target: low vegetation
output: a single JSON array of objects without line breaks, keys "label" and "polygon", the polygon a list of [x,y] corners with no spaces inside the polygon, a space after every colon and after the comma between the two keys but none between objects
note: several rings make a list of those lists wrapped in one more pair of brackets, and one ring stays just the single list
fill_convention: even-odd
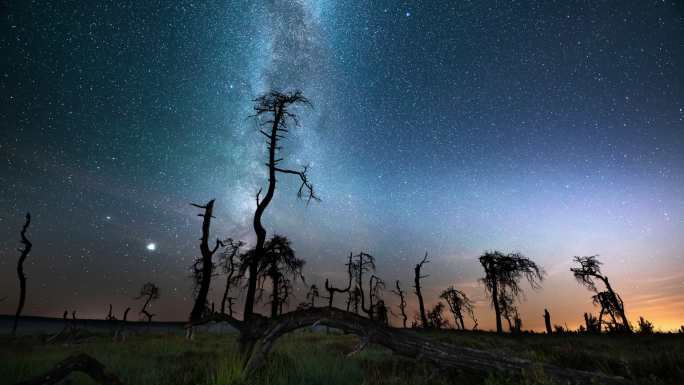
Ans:
[{"label": "low vegetation", "polygon": [[[0,377],[2,384],[14,384],[45,372],[61,360],[75,353],[82,352],[94,357],[126,385],[185,385],[196,384],[217,385],[240,384],[242,367],[235,334],[198,334],[191,342],[181,335],[168,333],[132,336],[125,343],[113,342],[109,336],[96,336],[81,343],[66,345],[48,345],[38,336],[15,339],[0,336]],[[491,385],[554,384],[541,370],[527,372],[516,379],[509,375],[438,371],[431,365],[403,358],[381,348],[372,346],[348,357],[359,341],[355,336],[305,330],[287,335],[281,339],[263,369],[249,380],[249,384],[362,384],[366,385],[417,384],[441,384],[461,383]],[[429,337],[473,348],[501,353],[568,368],[601,372],[630,379],[639,384],[684,384],[684,334],[647,334],[603,335],[581,334],[548,335],[540,334],[498,335],[487,332],[467,332],[448,330],[423,331]],[[93,384],[91,380],[80,374],[73,374],[67,384]]]}]

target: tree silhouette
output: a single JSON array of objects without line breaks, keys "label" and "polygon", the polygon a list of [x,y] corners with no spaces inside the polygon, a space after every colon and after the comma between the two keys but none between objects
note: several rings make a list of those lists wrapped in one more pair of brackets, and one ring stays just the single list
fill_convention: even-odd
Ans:
[{"label": "tree silhouette", "polygon": [[[352,283],[352,254],[350,251],[348,263],[346,264],[347,268],[348,276],[348,283],[346,287],[341,289],[335,287],[330,284],[328,278],[326,278],[324,287],[328,293],[328,307],[333,307],[334,295],[336,293],[349,293]],[[349,309],[347,306],[347,312]]]},{"label": "tree silhouette", "polygon": [[256,195],[256,201],[257,205],[253,220],[253,225],[256,236],[256,242],[253,255],[246,261],[249,273],[244,312],[245,319],[249,318],[253,313],[256,296],[259,266],[266,255],[266,231],[262,223],[262,217],[266,209],[272,200],[276,189],[277,174],[290,174],[299,177],[301,184],[298,191],[298,198],[306,197],[307,201],[318,200],[307,174],[308,166],[303,167],[302,171],[297,171],[280,167],[279,163],[284,159],[277,156],[281,147],[277,141],[285,138],[288,132],[289,120],[298,125],[297,115],[290,111],[290,107],[298,105],[311,106],[309,100],[299,91],[287,93],[272,91],[256,98],[254,108],[256,117],[261,127],[260,131],[266,138],[268,153],[268,159],[266,165],[268,169],[268,189],[261,200],[261,188]]},{"label": "tree silhouette", "polygon": [[[377,276],[373,274],[369,280],[369,305],[368,309],[363,310],[368,314],[370,319],[376,319],[375,317],[378,313],[376,308],[377,302],[382,295],[382,291],[385,287],[385,284],[383,280]],[[384,301],[383,304],[384,307]]]},{"label": "tree silhouette", "polygon": [[310,301],[309,304],[310,307],[315,307],[315,299],[320,297],[319,291],[317,285],[313,284],[312,284],[309,289],[309,290],[306,295],[307,302],[308,301]]},{"label": "tree silhouette", "polygon": [[464,292],[457,290],[454,286],[450,286],[441,293],[440,297],[446,301],[449,308],[454,317],[456,328],[460,328],[461,330],[465,330],[464,319],[463,313],[466,313],[475,323],[474,305]]},{"label": "tree silhouette", "polygon": [[433,328],[440,329],[448,326],[448,322],[444,317],[443,313],[445,306],[442,302],[438,302],[427,314],[428,323],[428,327]]},{"label": "tree silhouette", "polygon": [[20,255],[17,264],[17,274],[20,288],[19,299],[12,330],[12,336],[16,335],[19,319],[25,303],[26,295],[26,278],[23,265],[32,248],[32,244],[26,236],[26,233],[31,221],[31,217],[30,213],[26,213],[25,222],[20,233],[21,241],[24,247],[19,249]]},{"label": "tree silhouette", "polygon": [[480,280],[484,285],[486,291],[492,302],[492,306],[495,311],[497,333],[502,333],[502,325],[501,321],[502,315],[506,317],[513,330],[511,318],[518,314],[514,306],[514,299],[523,292],[519,285],[519,280],[526,279],[534,290],[539,288],[544,275],[543,270],[533,261],[519,253],[512,253],[505,255],[498,251],[485,252],[478,260],[484,268],[485,275]]},{"label": "tree silhouette", "polygon": [[[373,316],[371,306],[366,307],[366,305],[363,278],[366,273],[374,273],[376,268],[375,262],[375,258],[371,255],[364,252],[360,252],[352,257],[352,271],[355,281],[355,289],[351,298],[352,298],[355,307],[355,311],[358,315],[359,300],[361,309],[371,320]],[[369,290],[373,291],[373,276],[371,276]],[[372,297],[372,292],[370,296]]]},{"label": "tree silhouette", "polygon": [[[271,286],[270,304],[271,312],[271,317],[277,316],[281,310],[283,298],[280,293],[281,289],[288,290],[287,297],[291,294],[291,282],[285,282],[287,277],[304,281],[302,270],[305,263],[302,259],[296,257],[295,253],[291,246],[291,243],[287,237],[276,234],[264,244],[264,254],[257,265],[256,273],[259,295],[254,299],[258,302],[260,301],[264,288],[267,279],[270,280]],[[250,269],[251,264],[248,262],[253,260],[256,252],[255,247],[241,256],[240,275],[244,275],[246,269]]]},{"label": "tree silhouette", "polygon": [[592,314],[588,313],[585,312],[584,315],[586,331],[590,333],[600,333],[601,329],[601,325],[600,322],[597,317]]},{"label": "tree silhouette", "polygon": [[233,313],[232,307],[234,298],[229,297],[230,290],[234,287],[238,285],[241,278],[238,259],[240,248],[245,244],[241,241],[235,241],[230,238],[224,241],[225,249],[219,256],[219,264],[223,272],[226,276],[226,282],[224,292],[222,296],[220,311],[222,314],[226,314],[226,303],[228,303],[228,313],[231,317]]},{"label": "tree silhouette", "polygon": [[[598,259],[598,254],[591,256],[575,256],[574,260],[579,266],[570,269],[577,281],[590,290],[596,293],[593,297],[593,302],[601,306],[601,311],[599,317],[599,323],[601,326],[603,314],[607,314],[611,317],[612,323],[617,330],[632,331],[631,326],[628,321],[624,309],[624,304],[621,298],[613,289],[609,281],[607,276],[603,275],[600,268],[602,264]],[[596,281],[601,281],[605,287],[605,291],[599,292]]]},{"label": "tree silhouette", "polygon": [[205,211],[197,216],[203,217],[202,228],[202,235],[200,239],[200,246],[201,258],[195,261],[193,268],[193,274],[197,295],[192,309],[190,315],[190,321],[201,320],[207,309],[207,297],[211,282],[211,278],[214,270],[213,256],[222,243],[219,239],[216,239],[215,246],[210,249],[209,242],[209,235],[214,203],[213,198],[205,205],[190,204]]},{"label": "tree silhouette", "polygon": [[414,272],[414,285],[415,293],[418,299],[419,305],[419,314],[423,329],[424,328],[428,327],[428,318],[426,314],[424,302],[422,294],[420,280],[429,276],[430,275],[421,275],[421,270],[424,264],[429,263],[428,257],[428,253],[426,252],[424,257],[419,263],[415,265]]},{"label": "tree silhouette", "polygon": [[398,306],[400,310],[400,316],[401,314],[403,328],[407,328],[407,321],[408,317],[406,311],[407,303],[405,297],[405,291],[403,291],[400,285],[400,281],[396,279],[395,285],[396,289],[391,292],[395,294],[401,299]]},{"label": "tree silhouette", "polygon": [[551,317],[549,312],[548,309],[544,309],[544,313],[543,317],[545,321],[545,325],[546,333],[548,334],[552,334],[553,330],[552,331]]},{"label": "tree silhouette", "polygon": [[148,323],[150,323],[155,314],[150,313],[147,309],[150,304],[154,301],[160,298],[160,290],[155,284],[151,282],[146,282],[142,287],[138,296],[133,299],[140,299],[144,297],[145,301],[139,313],[143,315],[147,318]]}]

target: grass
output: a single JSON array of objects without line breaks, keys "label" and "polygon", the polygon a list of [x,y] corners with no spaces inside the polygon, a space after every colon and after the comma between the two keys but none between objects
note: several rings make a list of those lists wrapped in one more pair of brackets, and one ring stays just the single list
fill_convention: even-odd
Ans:
[{"label": "grass", "polygon": [[[194,341],[187,341],[177,334],[147,334],[131,337],[126,343],[114,342],[103,334],[83,343],[72,345],[47,345],[37,336],[14,340],[0,336],[0,384],[12,384],[39,374],[51,368],[55,363],[76,352],[86,352],[100,361],[127,385],[221,385],[240,384],[241,361],[233,334],[199,334]],[[264,369],[248,383],[256,385],[304,384],[309,385],[324,384],[328,385],[357,384],[361,385],[436,384],[530,385],[553,384],[540,370],[532,370],[516,378],[504,374],[490,373],[439,372],[429,365],[397,356],[379,347],[372,346],[350,358],[345,357],[357,343],[355,336],[301,331],[281,338]],[[432,338],[467,346],[535,360],[569,368],[600,371],[633,379],[639,384],[664,385],[684,383],[684,334],[626,335],[545,335],[533,334],[497,336],[493,333],[436,331],[427,333]],[[86,376],[74,375],[66,383],[73,385],[93,384]]]}]

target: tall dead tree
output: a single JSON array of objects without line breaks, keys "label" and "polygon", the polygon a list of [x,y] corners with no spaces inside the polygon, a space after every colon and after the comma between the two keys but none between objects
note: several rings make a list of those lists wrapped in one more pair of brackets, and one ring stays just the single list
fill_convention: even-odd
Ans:
[{"label": "tall dead tree", "polygon": [[309,100],[299,91],[288,93],[272,91],[255,99],[254,114],[261,128],[259,132],[266,137],[266,143],[268,151],[268,159],[266,165],[268,169],[268,189],[261,200],[261,188],[256,195],[256,201],[257,205],[253,220],[253,225],[256,236],[256,241],[254,252],[246,263],[249,274],[245,301],[244,316],[246,320],[253,314],[256,297],[259,265],[265,256],[266,231],[262,223],[262,216],[272,200],[275,192],[277,180],[277,174],[288,174],[297,176],[301,182],[298,192],[298,198],[306,197],[307,201],[319,199],[314,192],[314,188],[307,175],[308,167],[306,166],[300,171],[279,167],[279,163],[284,159],[277,156],[282,147],[278,144],[280,139],[284,139],[289,131],[289,121],[293,122],[298,125],[297,115],[290,111],[291,107],[299,105],[311,106]]},{"label": "tall dead tree", "polygon": [[479,259],[485,273],[484,277],[480,279],[492,301],[492,306],[495,311],[497,333],[502,333],[502,316],[506,316],[510,327],[514,330],[514,323],[511,319],[518,315],[513,302],[522,291],[519,281],[525,278],[533,289],[539,288],[544,275],[543,269],[531,260],[519,253],[503,254],[499,251],[485,252]]},{"label": "tall dead tree", "polygon": [[420,284],[421,279],[428,277],[430,275],[421,275],[421,270],[425,264],[430,262],[428,259],[428,253],[426,252],[422,260],[415,266],[414,271],[414,285],[415,293],[418,299],[419,305],[419,314],[421,322],[423,328],[427,328],[429,324],[426,312]]},{"label": "tall dead tree", "polygon": [[[374,273],[376,268],[374,256],[364,252],[360,252],[352,257],[352,272],[355,282],[355,291],[353,299],[355,302],[355,308],[358,312],[359,301],[360,299],[360,308],[368,317],[372,319],[372,311],[371,306],[366,307],[366,303],[364,287],[364,280],[363,278],[366,273]],[[369,288],[371,291],[373,278],[371,276],[371,285]]]},{"label": "tall dead tree", "polygon": [[472,302],[465,293],[457,289],[453,286],[450,286],[440,294],[440,298],[445,300],[454,318],[456,328],[460,328],[461,330],[465,330],[464,319],[463,313],[467,313],[475,324],[476,322],[474,312],[474,306]]},{"label": "tall dead tree", "polygon": [[12,336],[16,335],[19,319],[25,303],[26,295],[26,278],[23,265],[32,248],[32,244],[26,236],[27,230],[30,224],[31,218],[30,213],[26,213],[25,222],[20,233],[21,239],[21,243],[23,244],[23,248],[19,248],[20,256],[17,265],[17,269],[16,269],[19,282],[20,291],[18,304],[14,319],[12,331]]},{"label": "tall dead tree", "polygon": [[406,313],[407,301],[406,303],[405,293],[402,289],[400,285],[400,281],[396,280],[395,284],[396,290],[391,291],[399,297],[400,301],[398,306],[400,310],[400,316],[401,314],[403,328],[407,328],[407,321],[408,317]]},{"label": "tall dead tree", "polygon": [[214,268],[213,257],[215,253],[223,243],[217,238],[213,249],[209,245],[209,235],[212,216],[215,200],[211,199],[206,205],[190,204],[205,211],[197,215],[203,217],[202,226],[202,235],[200,239],[200,246],[201,258],[195,261],[193,268],[193,275],[195,282],[197,295],[192,309],[190,315],[190,320],[195,321],[201,319],[206,311],[208,293]]},{"label": "tall dead tree", "polygon": [[[349,293],[352,283],[352,254],[350,251],[348,263],[346,264],[347,268],[348,276],[348,283],[346,287],[341,289],[335,287],[330,284],[328,278],[326,278],[325,283],[325,288],[328,293],[328,307],[333,307],[334,295],[336,293]],[[346,311],[349,311],[348,307]]]},{"label": "tall dead tree", "polygon": [[[601,319],[604,312],[609,314],[612,318],[616,328],[630,333],[632,329],[625,314],[624,303],[621,298],[613,289],[609,282],[608,277],[602,274],[601,269],[602,264],[598,259],[598,255],[592,256],[575,256],[574,260],[579,266],[570,269],[576,279],[579,283],[595,293],[594,299],[594,303],[601,305],[602,310],[599,319]],[[605,287],[605,291],[599,292],[595,281],[601,281]]]},{"label": "tall dead tree", "polygon": [[239,273],[240,271],[238,261],[240,248],[245,244],[241,241],[235,241],[229,238],[225,242],[226,249],[220,254],[219,263],[223,272],[226,276],[226,282],[224,292],[222,296],[220,311],[222,314],[226,314],[226,303],[228,303],[229,316],[230,314],[232,317],[232,305],[234,298],[229,297],[230,291],[233,287],[238,286],[241,277]]},{"label": "tall dead tree", "polygon": [[148,307],[153,301],[157,300],[160,296],[160,292],[159,288],[155,284],[151,282],[147,282],[142,287],[138,296],[133,299],[140,299],[144,297],[145,301],[139,313],[145,316],[147,319],[148,325],[156,314],[153,314],[148,311]]}]

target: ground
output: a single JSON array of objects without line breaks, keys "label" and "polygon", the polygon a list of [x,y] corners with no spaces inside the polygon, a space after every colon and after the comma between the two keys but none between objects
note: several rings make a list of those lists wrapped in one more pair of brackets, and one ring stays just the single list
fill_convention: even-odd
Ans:
[{"label": "ground", "polygon": [[[76,352],[84,352],[96,358],[128,385],[223,385],[239,383],[240,365],[234,334],[199,333],[194,341],[187,341],[177,333],[142,333],[123,342],[114,342],[106,335],[93,336],[78,344],[47,345],[42,336],[23,336],[16,340],[0,335],[0,384],[10,384],[27,379],[49,369],[60,360]],[[541,372],[529,372],[518,378],[497,374],[441,372],[428,365],[399,357],[384,349],[372,346],[350,358],[345,356],[358,344],[355,336],[332,333],[307,331],[294,333],[281,339],[267,365],[250,384],[307,384],[362,384],[366,385],[415,384],[481,384],[485,385],[552,384]],[[622,336],[569,334],[552,336],[532,334],[498,336],[493,333],[442,331],[429,333],[431,338],[446,340],[474,348],[491,350],[554,364],[559,366],[585,370],[596,370],[633,379],[640,384],[684,384],[684,334],[666,334]],[[67,384],[93,384],[83,375],[73,375]]]}]

